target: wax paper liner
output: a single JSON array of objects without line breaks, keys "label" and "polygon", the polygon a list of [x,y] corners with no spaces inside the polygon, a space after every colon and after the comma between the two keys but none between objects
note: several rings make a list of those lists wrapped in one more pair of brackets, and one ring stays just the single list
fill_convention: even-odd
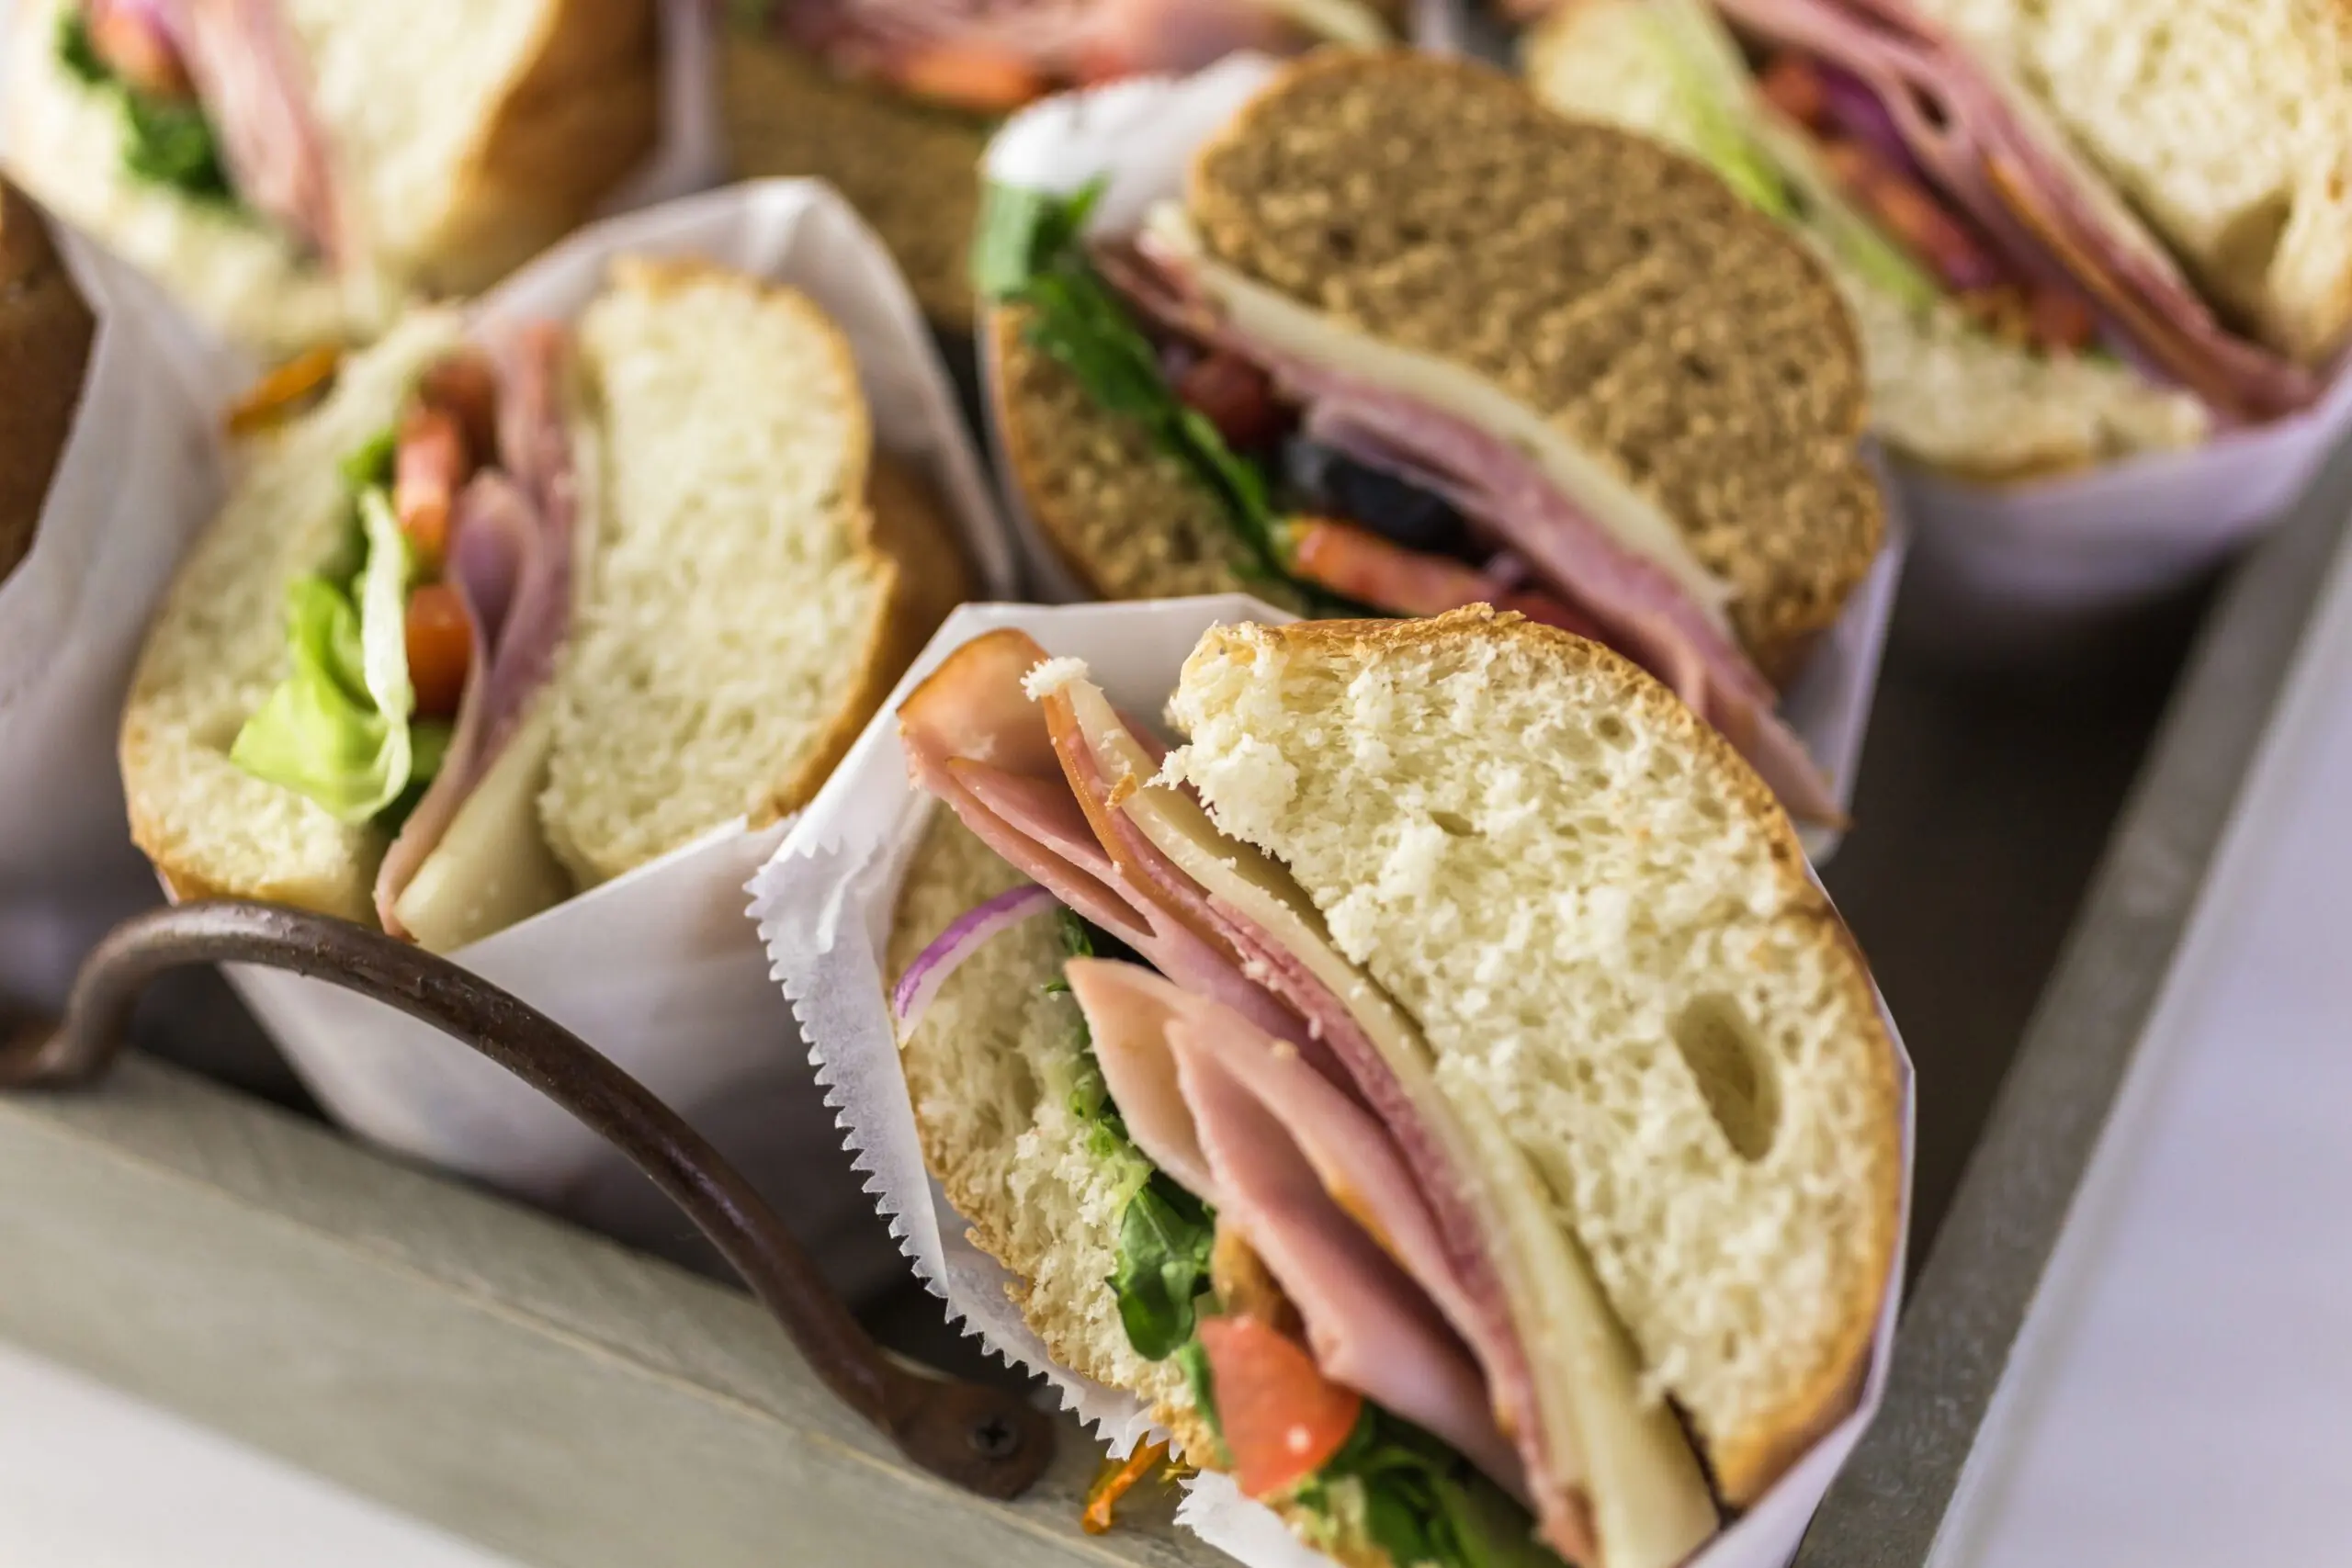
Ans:
[{"label": "wax paper liner", "polygon": [[61,1005],[82,954],[112,922],[156,897],[129,840],[115,749],[122,701],[151,611],[189,541],[218,504],[222,490],[210,400],[236,380],[232,367],[206,348],[150,280],[59,224],[52,227],[60,254],[96,321],[74,424],[51,480],[30,550],[0,585],[0,998],[52,1010]]},{"label": "wax paper liner", "polygon": [[[988,171],[992,181],[1069,192],[1108,176],[1090,228],[1105,233],[1133,230],[1154,203],[1178,196],[1191,155],[1283,66],[1262,55],[1242,53],[1188,79],[1142,78],[1046,100],[1010,120],[988,149]],[[1882,467],[1878,471],[1888,500],[1887,543],[1840,615],[1783,695],[1781,712],[1829,779],[1840,809],[1849,807],[1909,534]],[[1064,602],[1089,597],[1046,539],[1012,476],[996,416],[997,371],[985,321],[977,339],[989,443],[1002,483],[1005,511],[1018,535],[1032,582],[1047,601]],[[1843,835],[1831,828],[1814,828],[1803,833],[1808,854],[1818,863],[1834,854]]]},{"label": "wax paper liner", "polygon": [[[784,823],[753,832],[741,821],[450,955],[571,1029],[687,1116],[753,1097],[774,1101],[772,1120],[723,1151],[773,1173],[772,1190],[790,1192],[797,1225],[821,1252],[854,1247],[874,1226],[842,1163],[821,1106],[788,1048],[794,1023],[741,923],[741,886],[783,839]],[[573,236],[478,303],[475,321],[492,329],[532,318],[571,319],[595,296],[612,260],[624,255],[695,255],[803,289],[828,311],[854,346],[879,445],[910,461],[951,506],[989,593],[1009,589],[1013,559],[926,327],[880,244],[832,191],[810,181],[775,181],[741,186],[605,221]],[[231,969],[232,977],[322,1103],[341,1122],[383,1145],[560,1208],[588,1189],[610,1189],[617,1156],[525,1084],[395,1011],[322,983],[277,971]]]},{"label": "wax paper liner", "polygon": [[[1152,1429],[1139,1401],[1059,1368],[1005,1292],[1012,1277],[968,1238],[967,1227],[926,1170],[902,1074],[885,980],[884,953],[899,886],[933,805],[910,783],[890,709],[954,649],[986,630],[1016,626],[1055,656],[1080,656],[1116,707],[1135,713],[1161,713],[1184,658],[1212,624],[1294,619],[1242,594],[1192,599],[1069,606],[969,605],[956,611],[752,886],[752,915],[810,1048],[810,1058],[871,1196],[922,1281],[945,1302],[951,1320],[1010,1364],[1043,1375],[1069,1410],[1123,1454]],[[1903,1269],[1897,1249],[1860,1403],[1747,1514],[1691,1561],[1704,1568],[1780,1568],[1883,1397]],[[1193,1482],[1178,1517],[1207,1540],[1255,1568],[1327,1563],[1218,1476]],[[1913,1119],[1911,1066],[1895,1036],[1902,1096],[1905,1220],[1908,1220]]]}]

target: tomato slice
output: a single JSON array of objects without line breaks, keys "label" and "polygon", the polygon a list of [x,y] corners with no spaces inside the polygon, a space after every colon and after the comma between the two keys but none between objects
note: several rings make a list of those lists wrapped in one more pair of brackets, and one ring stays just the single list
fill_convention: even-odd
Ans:
[{"label": "tomato slice", "polygon": [[1179,376],[1173,388],[1178,398],[1211,421],[1228,446],[1242,449],[1261,446],[1280,434],[1288,419],[1266,374],[1245,358],[1222,350],[1204,355]]},{"label": "tomato slice", "polygon": [[457,591],[447,583],[432,583],[414,589],[406,606],[405,638],[411,680],[415,697],[415,712],[419,716],[443,718],[454,716],[459,705],[471,657],[471,634],[462,601]]},{"label": "tomato slice", "polygon": [[1313,1475],[1343,1446],[1362,1414],[1362,1396],[1327,1379],[1306,1348],[1256,1317],[1227,1315],[1204,1319],[1198,1330],[1212,1374],[1217,1419],[1237,1482],[1246,1495],[1259,1499],[1279,1494]]},{"label": "tomato slice", "polygon": [[911,96],[981,114],[1009,113],[1046,94],[1051,85],[1032,64],[1014,53],[978,47],[941,45],[912,53],[892,72],[899,85]]},{"label": "tomato slice", "polygon": [[436,567],[444,553],[456,496],[470,474],[465,437],[457,418],[438,407],[423,403],[412,409],[400,428],[396,453],[393,491],[394,507],[402,531],[428,564]]}]

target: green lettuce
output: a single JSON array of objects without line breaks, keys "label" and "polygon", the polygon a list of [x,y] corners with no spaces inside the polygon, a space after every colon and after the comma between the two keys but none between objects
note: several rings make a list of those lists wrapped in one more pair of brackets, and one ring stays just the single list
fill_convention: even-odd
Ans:
[{"label": "green lettuce", "polygon": [[[1129,1344],[1143,1358],[1156,1361],[1178,1351],[1195,1337],[1197,1300],[1207,1288],[1208,1258],[1215,1230],[1215,1212],[1156,1168],[1134,1145],[1102,1076],[1083,1016],[1080,1016],[1077,1056],[1061,1089],[1072,1113],[1089,1128],[1089,1150],[1095,1159],[1116,1171],[1126,1195],[1122,1205],[1114,1274],[1109,1279]],[[1061,912],[1064,950],[1072,957],[1136,958],[1130,949],[1066,908]],[[1058,976],[1045,986],[1047,992],[1066,992],[1069,982]]]},{"label": "green lettuce", "polygon": [[1328,1529],[1366,1539],[1385,1552],[1396,1568],[1562,1568],[1558,1558],[1536,1540],[1530,1514],[1442,1439],[1366,1401],[1355,1427],[1341,1449],[1294,1494],[1295,1501],[1319,1517]]},{"label": "green lettuce", "polygon": [[1106,411],[1135,423],[1224,502],[1224,518],[1245,549],[1238,568],[1245,580],[1283,584],[1307,598],[1310,615],[1363,614],[1362,608],[1290,578],[1285,571],[1282,533],[1267,480],[1256,465],[1231,450],[1213,422],[1178,398],[1163,375],[1158,352],[1089,258],[1083,241],[1084,226],[1104,186],[1100,179],[1071,196],[993,183],[987,190],[971,269],[975,288],[985,300],[1023,305],[1032,311],[1029,343],[1069,369],[1091,399]]},{"label": "green lettuce", "polygon": [[217,137],[199,103],[193,98],[175,99],[146,92],[121,79],[97,52],[83,8],[69,6],[59,27],[58,56],[68,73],[93,90],[113,95],[119,102],[124,127],[123,160],[129,172],[199,201],[232,208],[238,204],[221,156]]},{"label": "green lettuce", "polygon": [[240,731],[230,752],[233,762],[256,776],[303,794],[346,823],[396,826],[437,767],[447,741],[447,726],[413,723],[413,700],[405,647],[406,602],[414,565],[385,489],[373,483],[356,498],[363,553],[355,577],[309,576],[289,589],[287,625],[292,669]]}]

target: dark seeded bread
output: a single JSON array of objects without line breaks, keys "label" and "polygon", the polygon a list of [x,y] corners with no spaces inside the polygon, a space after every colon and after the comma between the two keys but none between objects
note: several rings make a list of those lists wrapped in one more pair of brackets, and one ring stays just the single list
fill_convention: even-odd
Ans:
[{"label": "dark seeded bread", "polygon": [[1021,306],[992,309],[988,324],[996,382],[1000,433],[1019,492],[1056,554],[1091,594],[1118,600],[1248,591],[1293,609],[1299,607],[1284,584],[1249,578],[1242,570],[1248,556],[1232,531],[1220,499],[1132,422],[1102,410],[1065,367],[1031,344],[1025,335],[1032,313]]},{"label": "dark seeded bread", "polygon": [[0,181],[0,581],[5,581],[30,550],[51,480],[69,434],[85,379],[95,327],[93,317],[51,243],[41,215],[12,187]]},{"label": "dark seeded bread", "polygon": [[1856,446],[1865,416],[1865,381],[1857,337],[1832,282],[1808,251],[1697,164],[1631,134],[1556,116],[1504,74],[1478,64],[1394,52],[1321,55],[1302,63],[1251,102],[1193,162],[1188,205],[1210,253],[1244,274],[1386,343],[1451,358],[1507,388],[1647,493],[1683,528],[1698,558],[1735,586],[1734,623],[1767,671],[1786,672],[1812,637],[1832,624],[1877,551],[1884,527],[1883,499]]},{"label": "dark seeded bread", "polygon": [[948,331],[969,331],[974,311],[967,259],[979,208],[979,164],[989,130],[980,118],[920,105],[876,87],[837,80],[808,54],[763,36],[734,29],[725,39],[721,108],[736,175],[742,177],[811,176],[828,180],[866,219],[899,262],[921,307],[934,323]]}]

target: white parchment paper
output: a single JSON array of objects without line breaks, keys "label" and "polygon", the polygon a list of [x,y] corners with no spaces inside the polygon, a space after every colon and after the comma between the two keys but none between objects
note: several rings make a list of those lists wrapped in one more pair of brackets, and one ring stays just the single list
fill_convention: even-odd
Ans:
[{"label": "white parchment paper", "polygon": [[122,701],[151,610],[189,542],[220,501],[221,477],[214,442],[213,400],[235,382],[234,369],[206,349],[149,279],[60,226],[52,226],[60,254],[96,321],[75,419],[49,488],[30,551],[0,586],[0,996],[51,1011],[61,1005],[81,955],[113,921],[157,898],[129,839],[115,748]]},{"label": "white parchment paper", "polygon": [[[1240,53],[1190,79],[1142,78],[1048,99],[1012,118],[989,146],[986,167],[991,181],[1066,193],[1107,177],[1090,227],[1103,233],[1133,230],[1155,203],[1180,196],[1185,170],[1195,150],[1279,71],[1281,64],[1261,55]],[[1887,543],[1838,622],[1784,694],[1781,712],[1826,773],[1839,807],[1849,807],[1897,586],[1904,568],[1909,531],[1881,468],[1888,501]],[[1032,581],[1045,598],[1061,603],[1087,595],[1050,546],[1012,479],[995,415],[997,371],[984,326],[977,338],[990,444],[1004,491],[1004,507],[1018,534]],[[1808,829],[1803,837],[1816,863],[1834,854],[1843,834],[1829,829]]]},{"label": "white parchment paper", "polygon": [[[970,637],[1006,626],[1028,631],[1051,655],[1081,657],[1116,707],[1143,714],[1162,712],[1185,657],[1210,625],[1291,619],[1244,595],[1074,606],[967,605],[952,615],[777,852],[752,882],[752,908],[776,978],[790,999],[848,1147],[906,1257],[961,1327],[1011,1363],[1043,1375],[1075,1413],[1122,1454],[1151,1428],[1135,1398],[1059,1369],[1005,1293],[1009,1274],[968,1239],[967,1225],[925,1171],[888,1008],[884,956],[897,890],[932,805],[910,783],[891,711],[914,684]],[[1781,1568],[1883,1395],[1903,1268],[1897,1249],[1860,1402],[1750,1511],[1691,1561],[1694,1568]],[[1178,1517],[1204,1539],[1253,1568],[1309,1568],[1328,1561],[1295,1540],[1271,1514],[1216,1476],[1194,1482]],[[1903,1213],[1907,1226],[1913,1115],[1912,1073],[1897,1035],[1905,1168]]]},{"label": "white parchment paper", "polygon": [[[870,1214],[839,1156],[837,1137],[791,1046],[795,1025],[742,922],[741,886],[783,840],[786,824],[752,832],[741,821],[450,956],[571,1028],[684,1115],[757,1096],[777,1102],[764,1134],[724,1151],[767,1170],[770,1191],[790,1191],[796,1228],[821,1254],[873,1234]],[[485,326],[575,316],[595,295],[615,257],[692,254],[801,288],[827,310],[854,346],[880,444],[922,471],[951,507],[989,594],[1010,590],[1013,558],[926,327],[881,245],[832,191],[810,181],[772,181],[733,187],[609,220],[577,234],[480,302],[475,318]],[[389,1147],[560,1208],[587,1185],[608,1185],[616,1160],[599,1140],[526,1086],[433,1031],[382,1006],[319,982],[275,971],[232,970],[232,977],[322,1104],[342,1123]]]}]

